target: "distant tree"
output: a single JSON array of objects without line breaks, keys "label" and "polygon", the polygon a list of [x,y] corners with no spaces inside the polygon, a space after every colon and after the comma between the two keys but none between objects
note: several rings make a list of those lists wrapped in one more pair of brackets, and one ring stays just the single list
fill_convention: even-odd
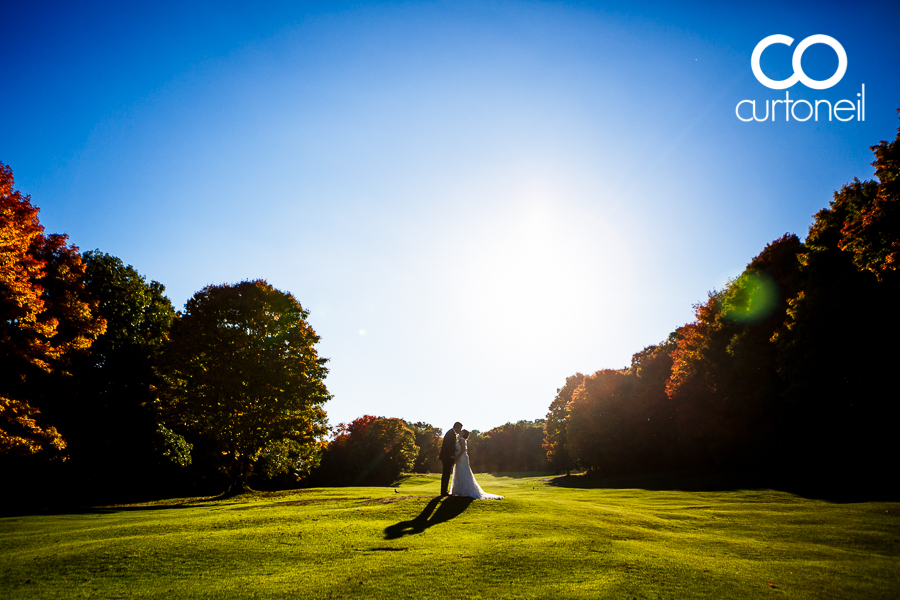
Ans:
[{"label": "distant tree", "polygon": [[346,424],[338,425],[333,439],[328,445],[319,468],[314,477],[316,481],[328,484],[343,485],[390,485],[403,473],[412,470],[420,450],[415,443],[416,433],[401,419],[366,415]]},{"label": "distant tree", "polygon": [[545,421],[541,419],[533,421],[522,420],[515,423],[509,423],[480,434],[472,445],[473,438],[470,432],[469,454],[473,469],[492,472],[511,472],[546,471],[550,469],[543,443]]},{"label": "distant tree", "polygon": [[[481,457],[481,445],[485,438],[484,438],[479,430],[470,430],[467,440],[467,452],[470,457],[470,464],[473,457]],[[485,466],[478,467],[483,471],[487,472],[488,470]]]},{"label": "distant tree", "polygon": [[230,285],[211,285],[196,293],[186,304],[184,313],[174,321],[165,357],[164,370],[168,384],[164,390],[162,405],[172,423],[212,438],[225,460],[233,492],[245,489],[253,465],[268,448],[291,441],[303,447],[317,447],[326,433],[324,404],[330,397],[325,385],[327,359],[319,358],[315,348],[319,338],[307,321],[308,313],[291,294],[277,290],[262,279]]},{"label": "distant tree", "polygon": [[85,292],[83,281],[84,267],[76,248],[67,244],[65,235],[45,235],[38,219],[38,208],[31,204],[29,197],[14,189],[14,178],[10,168],[0,162],[0,453],[11,455],[31,455],[46,449],[61,451],[67,445],[55,426],[40,422],[39,416],[47,373],[67,374],[67,362],[72,355],[88,348],[105,329],[106,322],[96,315],[96,306]]},{"label": "distant tree", "polygon": [[627,415],[632,438],[629,443],[630,449],[626,468],[631,472],[651,472],[671,468],[678,459],[678,449],[676,445],[677,432],[675,428],[677,411],[676,404],[667,397],[665,387],[671,372],[672,362],[671,354],[679,336],[673,332],[663,343],[646,347],[633,355],[628,374],[632,380]]},{"label": "distant tree", "polygon": [[396,480],[402,473],[410,471],[414,465],[419,449],[415,443],[415,435],[402,419],[384,418],[377,421],[369,428],[367,437],[369,448],[372,453],[373,463],[368,469],[372,469],[365,479],[374,482],[382,482],[389,484]]},{"label": "distant tree", "polygon": [[544,442],[543,447],[547,454],[547,460],[555,472],[565,471],[567,475],[576,465],[569,452],[567,431],[569,411],[569,404],[572,399],[572,394],[582,383],[584,375],[578,373],[567,378],[565,385],[557,390],[557,396],[551,404],[547,416],[544,434]]},{"label": "distant tree", "polygon": [[418,473],[435,472],[439,472],[442,467],[438,458],[443,434],[441,430],[427,423],[421,422],[417,422],[407,425],[415,433],[415,443],[419,450],[412,470]]},{"label": "distant tree", "polygon": [[586,377],[573,393],[568,426],[568,438],[571,455],[581,465],[593,473],[618,474],[622,469],[622,465],[628,458],[628,448],[632,432],[627,428],[626,407],[629,400],[633,380],[624,369],[620,370],[605,369]]}]

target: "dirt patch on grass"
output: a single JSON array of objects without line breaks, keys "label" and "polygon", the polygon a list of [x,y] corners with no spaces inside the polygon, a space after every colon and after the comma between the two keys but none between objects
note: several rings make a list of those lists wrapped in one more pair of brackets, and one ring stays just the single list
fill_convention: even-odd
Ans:
[{"label": "dirt patch on grass", "polygon": [[303,506],[312,504],[327,503],[342,502],[356,500],[359,498],[345,497],[338,497],[334,498],[306,499],[301,500],[278,502],[276,506]]},{"label": "dirt patch on grass", "polygon": [[392,496],[381,498],[373,499],[369,499],[364,502],[374,504],[385,503],[390,503],[404,500],[424,498],[435,498],[439,495],[408,495],[406,496]]},{"label": "dirt patch on grass", "polygon": [[234,507],[232,510],[247,510],[259,508],[264,508],[292,506],[303,506],[315,504],[343,502],[357,500],[359,498],[345,497],[338,497],[334,498],[329,498],[307,499],[288,501],[273,503],[260,503],[247,506]]}]

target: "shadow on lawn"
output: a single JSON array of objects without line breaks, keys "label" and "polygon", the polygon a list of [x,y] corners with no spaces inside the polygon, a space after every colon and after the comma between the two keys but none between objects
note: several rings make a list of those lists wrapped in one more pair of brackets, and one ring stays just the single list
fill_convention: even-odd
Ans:
[{"label": "shadow on lawn", "polygon": [[0,517],[18,517],[39,515],[44,516],[69,515],[93,515],[97,516],[124,512],[151,511],[207,507],[225,507],[240,502],[232,502],[228,503],[207,501],[207,502],[164,504],[122,505],[92,506],[68,505],[63,504],[40,506],[6,506],[0,507]]},{"label": "shadow on lawn", "polygon": [[814,499],[837,503],[852,503],[876,501],[900,501],[900,493],[891,486],[885,486],[883,478],[859,479],[852,481],[845,479],[825,485],[820,481],[804,480],[798,477],[768,476],[757,474],[730,474],[706,475],[678,472],[663,472],[633,475],[602,477],[587,474],[558,476],[544,480],[551,486],[584,489],[638,489],[654,491],[718,492],[744,490],[772,490],[786,492],[809,499]]},{"label": "shadow on lawn", "polygon": [[397,539],[405,535],[422,533],[429,527],[446,522],[462,514],[474,500],[472,498],[452,497],[444,498],[442,502],[440,497],[430,500],[421,513],[412,520],[402,521],[390,526],[385,529],[385,539]]}]

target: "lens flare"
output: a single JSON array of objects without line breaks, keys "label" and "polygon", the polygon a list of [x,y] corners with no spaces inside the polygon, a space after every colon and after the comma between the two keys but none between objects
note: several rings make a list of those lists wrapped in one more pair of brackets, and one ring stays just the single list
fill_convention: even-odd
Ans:
[{"label": "lens flare", "polygon": [[747,270],[728,286],[723,301],[723,316],[729,320],[746,324],[751,324],[763,321],[771,316],[778,304],[780,297],[779,285],[766,272],[756,272]]}]

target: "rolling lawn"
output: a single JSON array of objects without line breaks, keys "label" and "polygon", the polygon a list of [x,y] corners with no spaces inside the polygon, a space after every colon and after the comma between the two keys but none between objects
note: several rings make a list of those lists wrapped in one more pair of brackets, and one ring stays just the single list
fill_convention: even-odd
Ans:
[{"label": "rolling lawn", "polygon": [[99,508],[65,514],[38,514],[0,517],[0,598],[322,598],[452,599],[539,598],[769,598],[900,599],[900,504],[888,502],[832,503],[769,490],[702,492],[578,488],[578,478],[569,478],[566,488],[532,475],[520,477],[477,476],[484,490],[505,495],[504,501],[472,501],[456,498],[438,499],[439,476],[411,476],[395,488],[328,488],[252,494],[229,499],[195,498]]}]

